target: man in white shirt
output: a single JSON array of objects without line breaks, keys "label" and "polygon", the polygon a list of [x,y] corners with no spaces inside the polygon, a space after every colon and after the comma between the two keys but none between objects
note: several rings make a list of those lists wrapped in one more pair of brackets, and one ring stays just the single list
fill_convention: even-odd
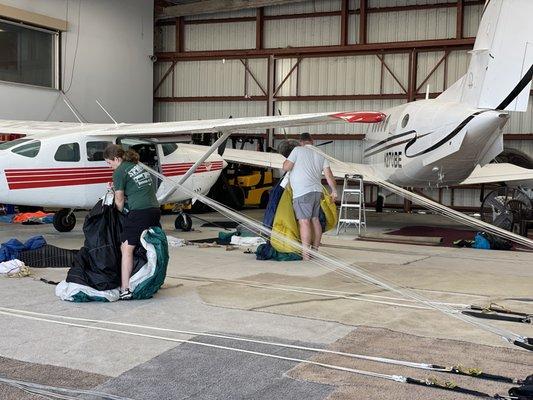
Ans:
[{"label": "man in white shirt", "polygon": [[310,134],[306,132],[301,134],[300,141],[301,146],[295,147],[284,162],[283,167],[283,171],[290,171],[290,184],[293,191],[293,207],[298,220],[302,245],[302,259],[309,260],[308,248],[312,242],[313,249],[317,250],[320,244],[322,233],[322,228],[319,219],[320,203],[322,195],[322,187],[321,180],[323,171],[331,191],[331,196],[334,201],[337,197],[336,184],[328,162],[325,158],[306,145],[312,145],[313,141]]}]

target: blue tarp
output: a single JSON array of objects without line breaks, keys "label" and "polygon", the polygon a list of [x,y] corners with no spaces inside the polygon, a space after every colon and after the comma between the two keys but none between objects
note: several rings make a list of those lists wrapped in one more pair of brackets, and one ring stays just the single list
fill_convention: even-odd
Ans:
[{"label": "blue tarp", "polygon": [[41,236],[35,236],[30,238],[24,243],[20,242],[19,240],[14,238],[0,245],[0,262],[8,261],[14,259],[18,258],[20,252],[27,250],[31,250],[38,249],[44,246],[46,243],[45,239]]},{"label": "blue tarp", "polygon": [[273,226],[274,219],[279,202],[284,192],[284,188],[280,184],[283,179],[280,179],[278,183],[271,189],[269,196],[269,201],[265,210],[263,221],[263,225],[271,229]]}]

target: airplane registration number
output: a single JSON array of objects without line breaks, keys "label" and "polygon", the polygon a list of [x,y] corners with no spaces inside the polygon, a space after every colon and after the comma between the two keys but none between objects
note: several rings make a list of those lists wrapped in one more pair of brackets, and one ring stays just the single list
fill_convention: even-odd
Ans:
[{"label": "airplane registration number", "polygon": [[402,153],[401,151],[399,152],[389,152],[385,153],[384,159],[385,167],[390,168],[402,168]]}]

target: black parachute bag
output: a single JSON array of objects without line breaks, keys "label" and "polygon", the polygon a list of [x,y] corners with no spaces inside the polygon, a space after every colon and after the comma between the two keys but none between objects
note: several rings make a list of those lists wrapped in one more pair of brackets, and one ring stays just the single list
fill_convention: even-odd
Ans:
[{"label": "black parachute bag", "polygon": [[[83,230],[85,237],[84,245],[77,254],[66,277],[67,282],[88,286],[100,291],[114,289],[120,286],[121,262],[120,238],[124,217],[113,205],[104,205],[101,199],[87,215],[84,222]],[[139,245],[134,252],[134,269],[133,273],[146,263],[146,251]]]},{"label": "black parachute bag", "polygon": [[513,243],[508,240],[492,234],[486,232],[482,232],[482,234],[488,241],[490,245],[490,248],[494,250],[511,250],[513,247]]}]

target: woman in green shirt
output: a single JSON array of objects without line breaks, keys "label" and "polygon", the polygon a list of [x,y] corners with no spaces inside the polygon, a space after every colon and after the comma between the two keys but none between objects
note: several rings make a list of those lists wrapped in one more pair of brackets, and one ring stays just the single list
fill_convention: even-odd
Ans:
[{"label": "woman in green shirt", "polygon": [[129,286],[129,282],[133,268],[133,254],[135,247],[139,244],[141,233],[146,229],[153,226],[160,226],[160,210],[156,195],[156,190],[151,175],[142,166],[138,165],[139,155],[133,150],[124,151],[119,145],[110,144],[104,151],[104,158],[113,170],[113,185],[115,192],[115,205],[120,212],[127,211],[121,236],[121,252],[122,256],[121,267],[121,278],[120,299],[125,300],[131,299],[132,295]]}]

